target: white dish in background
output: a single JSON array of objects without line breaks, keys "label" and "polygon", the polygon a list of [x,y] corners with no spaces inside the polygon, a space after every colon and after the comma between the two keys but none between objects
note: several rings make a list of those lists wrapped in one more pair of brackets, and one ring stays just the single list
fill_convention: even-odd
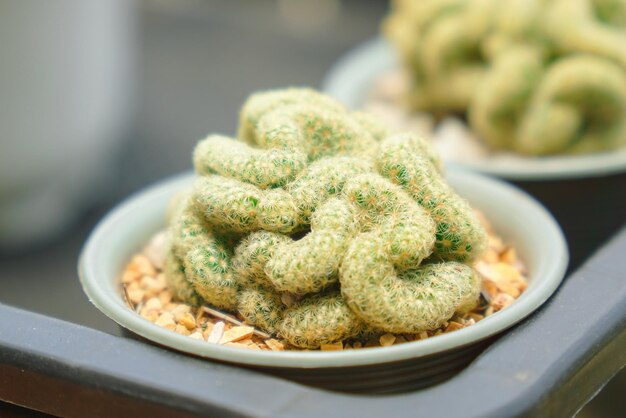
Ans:
[{"label": "white dish in background", "polygon": [[[549,180],[597,177],[626,171],[626,149],[586,155],[528,157],[505,152],[491,153],[487,154],[479,141],[469,141],[464,138],[454,138],[454,120],[452,118],[451,127],[445,134],[447,143],[437,145],[448,166],[459,166],[479,172],[511,180]],[[345,104],[351,109],[358,109],[364,106],[376,82],[381,76],[398,69],[400,65],[390,44],[382,38],[375,38],[356,47],[340,58],[327,74],[322,85],[322,90]],[[464,152],[453,152],[454,148],[462,147]]]}]

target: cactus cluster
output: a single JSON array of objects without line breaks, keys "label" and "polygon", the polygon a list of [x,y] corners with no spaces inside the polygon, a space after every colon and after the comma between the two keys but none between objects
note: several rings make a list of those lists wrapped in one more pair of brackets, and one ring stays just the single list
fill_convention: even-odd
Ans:
[{"label": "cactus cluster", "polygon": [[479,291],[479,278],[469,264],[478,257],[486,246],[486,234],[469,205],[449,187],[442,176],[440,160],[428,142],[412,134],[391,134],[381,122],[366,113],[348,112],[341,104],[308,88],[255,93],[243,106],[237,139],[212,135],[198,144],[193,154],[197,177],[192,189],[174,198],[168,215],[171,246],[166,265],[168,281],[178,297],[194,304],[205,303],[240,314],[246,321],[297,346],[307,348],[379,332],[414,333],[439,327],[456,312],[463,312],[475,306]]},{"label": "cactus cluster", "polygon": [[393,10],[383,24],[383,31],[397,49],[412,78],[412,87],[407,96],[408,105],[414,109],[437,113],[465,113],[471,127],[492,149],[507,149],[526,154],[586,153],[612,149],[626,145],[626,0],[393,0]]}]

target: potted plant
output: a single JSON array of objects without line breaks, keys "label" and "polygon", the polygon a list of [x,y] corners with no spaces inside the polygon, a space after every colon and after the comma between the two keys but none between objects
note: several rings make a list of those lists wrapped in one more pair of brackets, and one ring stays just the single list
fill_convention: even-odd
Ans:
[{"label": "potted plant", "polygon": [[[391,134],[384,123],[366,113],[349,111],[337,101],[309,89],[289,89],[256,93],[243,105],[237,139],[213,134],[198,144],[194,152],[195,175],[186,175],[154,186],[115,209],[94,231],[82,252],[79,276],[92,303],[125,328],[163,345],[213,359],[243,364],[314,384],[346,390],[376,390],[424,385],[445,378],[471,360],[492,337],[524,318],[543,303],[558,286],[567,265],[567,252],[561,232],[550,215],[527,195],[502,183],[460,170],[444,176],[440,159],[429,143],[413,133]],[[471,206],[480,210],[495,228],[489,235]],[[515,251],[527,267],[528,282],[522,277]],[[143,256],[132,257],[153,237]],[[518,272],[515,279],[507,280],[503,271]],[[500,246],[496,233],[513,247]]]}]

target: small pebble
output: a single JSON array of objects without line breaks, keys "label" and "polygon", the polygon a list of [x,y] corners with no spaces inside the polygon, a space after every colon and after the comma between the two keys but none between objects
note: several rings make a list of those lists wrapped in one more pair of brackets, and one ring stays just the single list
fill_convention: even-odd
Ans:
[{"label": "small pebble", "polygon": [[179,324],[175,326],[174,331],[177,333],[184,335],[190,335],[190,330],[186,327],[182,325]]},{"label": "small pebble", "polygon": [[214,324],[207,338],[207,342],[217,344],[221,339],[224,332],[225,325],[223,321],[219,321]]},{"label": "small pebble", "polygon": [[156,310],[162,309],[163,305],[159,298],[155,297],[151,297],[153,298],[148,299],[145,304],[144,307],[147,309],[158,309]]},{"label": "small pebble", "polygon": [[188,312],[177,318],[176,319],[177,322],[188,329],[188,330],[192,330],[196,328],[196,322],[195,318],[192,314]]},{"label": "small pebble", "polygon": [[143,255],[148,259],[149,259],[153,266],[159,269],[163,269],[163,262],[167,249],[167,233],[164,231],[162,231],[152,237],[148,244],[143,251]]},{"label": "small pebble", "polygon": [[144,276],[155,276],[157,273],[151,261],[145,256],[141,254],[136,254],[131,261],[131,268],[135,270]]},{"label": "small pebble", "polygon": [[130,301],[136,305],[137,304],[143,300],[145,293],[144,291],[138,288],[134,289],[130,289],[132,290],[127,289],[127,294]]},{"label": "small pebble", "polygon": [[177,327],[172,314],[168,312],[163,312],[158,318],[155,322],[155,324],[163,327],[169,329],[173,330]]},{"label": "small pebble", "polygon": [[386,333],[379,338],[380,345],[383,346],[392,346],[396,339],[396,336],[392,334],[388,333]]},{"label": "small pebble", "polygon": [[248,338],[252,337],[255,328],[248,326],[236,326],[229,329],[223,333],[220,343],[223,344],[230,342],[234,342]]},{"label": "small pebble", "polygon": [[170,310],[174,317],[177,321],[184,315],[188,313],[190,313],[191,309],[188,305],[183,304],[179,304],[174,307],[174,308]]},{"label": "small pebble", "polygon": [[320,348],[322,352],[323,351],[338,351],[343,350],[343,343],[341,341],[330,344],[322,344]]},{"label": "small pebble", "polygon": [[512,296],[506,293],[500,293],[494,299],[490,308],[494,310],[494,311],[498,311],[512,304],[515,300]]},{"label": "small pebble", "polygon": [[273,351],[282,351],[285,349],[285,345],[279,341],[272,338],[265,340],[265,344]]}]

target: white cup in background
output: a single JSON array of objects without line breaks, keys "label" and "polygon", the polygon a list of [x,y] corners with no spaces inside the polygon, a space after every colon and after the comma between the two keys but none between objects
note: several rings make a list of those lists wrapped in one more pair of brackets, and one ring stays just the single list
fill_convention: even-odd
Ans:
[{"label": "white cup in background", "polygon": [[21,248],[45,239],[66,229],[81,211],[99,196],[112,168],[112,159],[130,124],[133,107],[133,78],[136,53],[137,11],[135,2],[127,0],[60,0],[50,1],[22,0],[18,1],[0,0],[0,248]]}]

